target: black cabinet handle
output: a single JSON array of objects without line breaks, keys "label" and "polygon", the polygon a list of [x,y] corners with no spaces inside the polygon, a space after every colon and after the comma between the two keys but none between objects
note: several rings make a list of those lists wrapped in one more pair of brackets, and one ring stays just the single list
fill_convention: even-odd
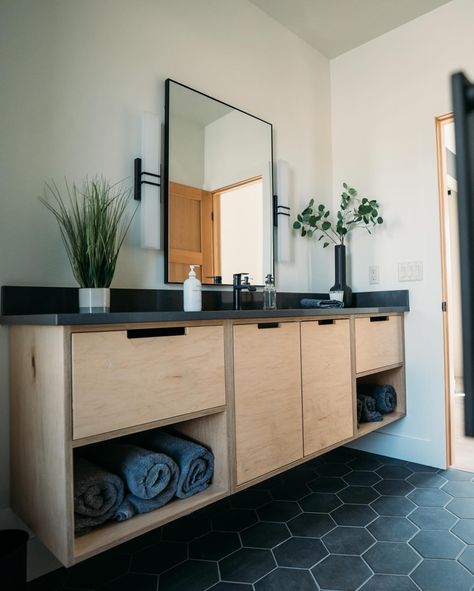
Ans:
[{"label": "black cabinet handle", "polygon": [[382,322],[387,321],[389,320],[389,316],[373,316],[375,317],[370,317],[370,322]]},{"label": "black cabinet handle", "polygon": [[127,330],[127,338],[131,339],[152,338],[157,337],[178,336],[182,336],[186,335],[186,327],[163,327],[161,328],[135,329]]},{"label": "black cabinet handle", "polygon": [[270,329],[279,328],[280,326],[281,325],[277,322],[272,322],[268,323],[257,323],[258,329]]},{"label": "black cabinet handle", "polygon": [[333,319],[321,319],[323,320],[318,320],[318,324],[321,325],[330,325],[335,324],[335,320]]}]

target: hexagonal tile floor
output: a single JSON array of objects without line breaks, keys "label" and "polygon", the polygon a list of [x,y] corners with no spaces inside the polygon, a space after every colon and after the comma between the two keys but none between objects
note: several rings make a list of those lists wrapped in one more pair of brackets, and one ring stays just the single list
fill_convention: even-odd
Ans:
[{"label": "hexagonal tile floor", "polygon": [[148,533],[68,569],[60,569],[29,583],[28,591],[289,591],[421,591],[474,591],[474,474],[453,470],[442,470],[346,448],[340,448],[184,518]]}]

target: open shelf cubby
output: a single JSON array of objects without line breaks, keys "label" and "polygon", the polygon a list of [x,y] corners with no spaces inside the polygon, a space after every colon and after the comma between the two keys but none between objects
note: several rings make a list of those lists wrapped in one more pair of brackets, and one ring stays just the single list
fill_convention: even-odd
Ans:
[{"label": "open shelf cubby", "polygon": [[403,363],[389,369],[384,369],[380,371],[375,371],[359,377],[357,377],[357,384],[361,383],[372,384],[389,384],[393,386],[397,394],[397,404],[395,410],[391,413],[387,414],[383,416],[383,421],[377,422],[368,422],[359,424],[357,430],[357,437],[364,435],[384,427],[402,418],[406,415],[406,401],[405,372]]},{"label": "open shelf cubby", "polygon": [[174,499],[167,504],[157,510],[135,516],[129,520],[121,522],[109,521],[85,534],[74,537],[72,564],[76,563],[94,555],[101,551],[115,546],[175,519],[181,517],[222,498],[229,494],[229,466],[227,438],[227,412],[221,412],[169,425],[175,433],[180,433],[210,449],[214,455],[215,462],[213,479],[210,485],[206,490],[186,499]]}]

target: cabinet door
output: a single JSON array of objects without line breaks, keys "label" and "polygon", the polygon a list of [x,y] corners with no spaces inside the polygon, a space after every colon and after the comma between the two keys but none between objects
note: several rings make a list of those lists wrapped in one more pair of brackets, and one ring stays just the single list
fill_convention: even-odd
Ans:
[{"label": "cabinet door", "polygon": [[199,326],[195,327],[165,327],[153,329],[81,333],[72,334],[73,431],[75,439],[122,429],[220,406],[225,404],[223,326]]},{"label": "cabinet door", "polygon": [[304,446],[304,454],[309,455],[353,436],[354,431],[350,333],[350,322],[347,318],[338,320],[319,320],[301,323],[302,370],[303,394]]},{"label": "cabinet door", "polygon": [[264,324],[260,325],[254,324],[234,326],[234,363],[236,431],[237,484],[244,483],[301,458],[303,454],[300,355],[300,339],[299,322],[280,323],[274,328],[264,328]]}]

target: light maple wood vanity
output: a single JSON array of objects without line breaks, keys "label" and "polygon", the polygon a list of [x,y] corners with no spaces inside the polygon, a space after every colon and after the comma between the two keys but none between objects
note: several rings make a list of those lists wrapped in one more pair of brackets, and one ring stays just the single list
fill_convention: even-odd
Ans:
[{"label": "light maple wood vanity", "polygon": [[[406,415],[403,313],[338,310],[324,313],[292,310],[292,314],[230,315],[209,313],[207,318],[194,321],[177,312],[178,320],[105,324],[21,325],[21,321],[10,325],[11,394],[11,480],[13,509],[64,565],[70,565],[190,512],[388,424]],[[72,465],[76,448],[165,425],[169,425],[210,447],[215,456],[215,474],[210,488],[186,500],[175,500],[160,509],[120,523],[110,522],[80,537],[74,537]],[[380,423],[356,424],[356,384],[358,380],[394,384],[398,395],[397,409]]]}]

